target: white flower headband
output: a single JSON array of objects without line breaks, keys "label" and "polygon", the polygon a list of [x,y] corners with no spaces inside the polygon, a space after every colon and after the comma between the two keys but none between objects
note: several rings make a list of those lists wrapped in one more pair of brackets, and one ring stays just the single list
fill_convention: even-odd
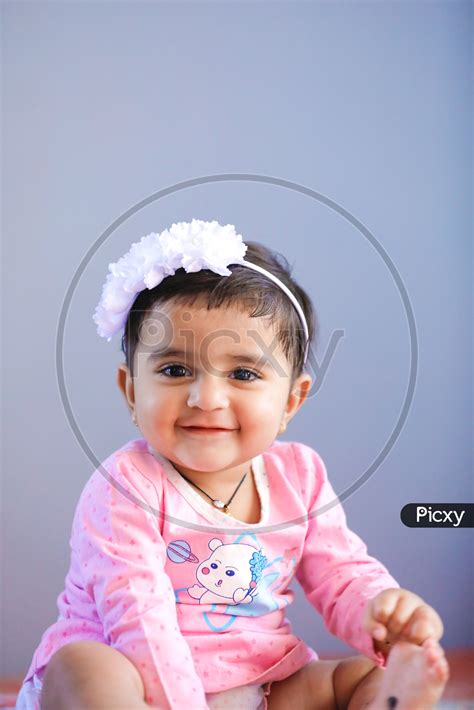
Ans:
[{"label": "white flower headband", "polygon": [[244,259],[247,247],[233,225],[222,226],[216,221],[209,222],[193,219],[191,223],[182,222],[176,223],[159,234],[151,233],[132,245],[129,251],[115,263],[109,264],[109,272],[102,291],[102,295],[93,317],[99,335],[110,341],[113,335],[120,331],[125,326],[128,314],[137,295],[146,288],[152,289],[166,277],[174,275],[177,269],[184,268],[187,273],[208,269],[223,276],[228,276],[232,273],[227,267],[232,264],[244,265],[266,276],[281,288],[290,299],[298,313],[304,329],[306,341],[304,361],[306,360],[309,343],[309,331],[304,313],[294,294],[273,274],[259,266]]}]

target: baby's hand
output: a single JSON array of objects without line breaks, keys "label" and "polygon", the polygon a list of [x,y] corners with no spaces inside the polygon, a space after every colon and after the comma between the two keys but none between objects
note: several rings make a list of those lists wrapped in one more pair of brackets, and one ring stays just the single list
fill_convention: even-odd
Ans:
[{"label": "baby's hand", "polygon": [[435,610],[424,602],[422,598],[406,589],[386,589],[369,602],[365,610],[363,624],[364,628],[374,639],[377,650],[387,649],[388,646],[402,640],[421,645],[428,638],[439,640],[443,634],[443,623]]}]

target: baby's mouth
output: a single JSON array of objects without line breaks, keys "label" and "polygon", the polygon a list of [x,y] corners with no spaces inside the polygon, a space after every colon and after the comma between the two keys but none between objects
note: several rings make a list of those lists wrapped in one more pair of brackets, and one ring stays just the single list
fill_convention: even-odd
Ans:
[{"label": "baby's mouth", "polygon": [[216,582],[216,586],[221,586],[222,582],[222,579],[221,579]]}]

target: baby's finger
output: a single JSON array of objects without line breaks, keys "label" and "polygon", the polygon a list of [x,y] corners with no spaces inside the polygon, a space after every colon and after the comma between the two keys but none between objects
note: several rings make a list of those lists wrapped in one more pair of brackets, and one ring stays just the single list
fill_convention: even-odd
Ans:
[{"label": "baby's finger", "polygon": [[401,595],[398,599],[396,606],[386,623],[387,628],[391,635],[397,636],[401,633],[407,623],[411,618],[416,609],[420,607],[421,599],[413,594],[408,595]]},{"label": "baby's finger", "polygon": [[372,602],[372,615],[374,620],[386,626],[386,624],[396,608],[399,598],[400,593],[398,589],[389,589],[378,595]]},{"label": "baby's finger", "polygon": [[420,645],[428,638],[432,638],[438,641],[442,636],[444,631],[442,622],[438,614],[432,607],[423,604],[417,607],[403,629],[403,635],[413,643]]},{"label": "baby's finger", "polygon": [[397,604],[399,593],[399,589],[390,589],[384,591],[379,594],[372,600],[368,604],[365,611],[363,624],[366,631],[378,640],[384,640],[386,633],[386,623],[393,612]]}]

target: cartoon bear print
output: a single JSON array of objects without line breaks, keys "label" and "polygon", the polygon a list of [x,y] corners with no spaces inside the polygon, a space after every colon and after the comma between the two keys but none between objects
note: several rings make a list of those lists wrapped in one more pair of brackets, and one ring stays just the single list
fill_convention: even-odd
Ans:
[{"label": "cartoon bear print", "polygon": [[256,592],[257,585],[267,561],[261,551],[249,544],[237,543],[224,544],[220,539],[214,538],[209,541],[208,545],[212,553],[208,558],[200,563],[196,571],[196,576],[200,584],[196,584],[188,588],[188,593],[195,599],[199,599],[199,604],[218,603],[232,604],[251,603]]}]

